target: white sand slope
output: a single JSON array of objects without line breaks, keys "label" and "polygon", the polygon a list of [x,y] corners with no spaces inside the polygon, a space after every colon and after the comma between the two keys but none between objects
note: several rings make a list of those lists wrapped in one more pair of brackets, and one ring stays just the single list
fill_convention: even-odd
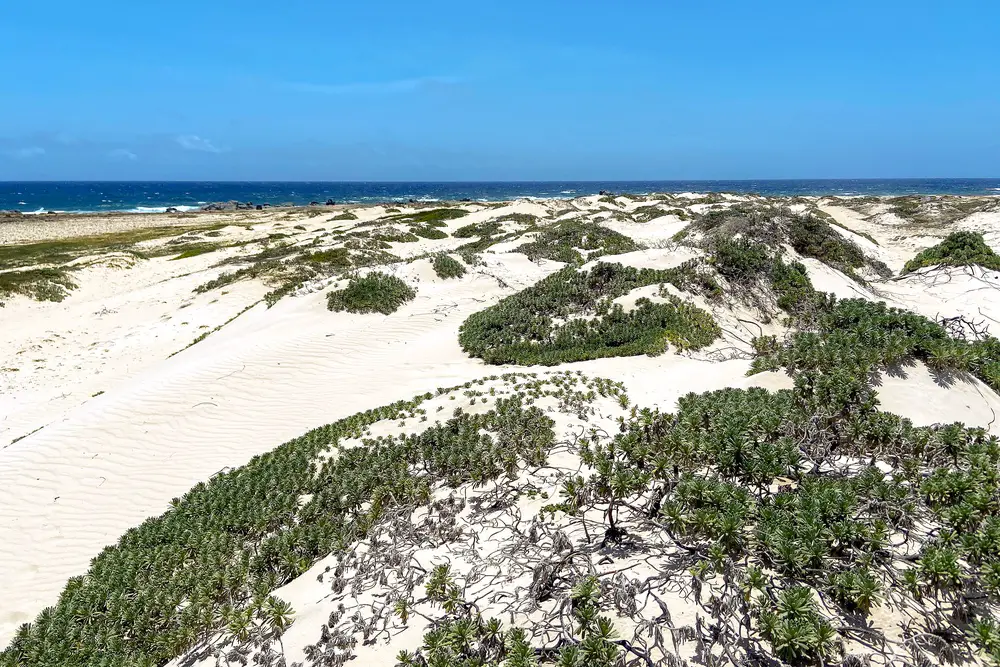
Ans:
[{"label": "white sand slope", "polygon": [[[85,573],[90,559],[146,518],[160,513],[193,485],[313,428],[359,411],[499,372],[463,354],[456,337],[463,319],[561,268],[561,263],[530,260],[512,250],[527,241],[523,238],[490,249],[462,280],[439,280],[426,258],[382,268],[417,286],[417,297],[391,316],[330,313],[324,301],[332,281],[319,281],[268,310],[261,302],[195,346],[167,357],[260,299],[269,287],[252,281],[194,296],[193,288],[218,274],[212,255],[176,262],[156,258],[130,269],[92,268],[80,274],[81,288],[60,304],[13,300],[0,313],[0,600],[0,647],[6,644],[18,626],[54,602],[69,577]],[[723,340],[697,354],[602,359],[557,367],[623,382],[635,405],[671,410],[681,395],[728,387],[787,388],[789,378],[776,372],[748,378],[750,338],[761,333],[781,335],[787,330],[775,319],[764,325],[750,308],[695,297],[695,305],[712,311],[724,332]],[[879,298],[930,317],[947,313],[1000,322],[1000,275],[978,271],[929,272],[864,287],[816,260],[804,259],[814,286],[843,298]],[[883,407],[922,424],[956,421],[998,429],[999,398],[976,379],[938,379],[920,364],[899,375],[882,375],[879,396]],[[688,223],[667,215],[644,224],[610,221],[605,225],[645,242],[650,249],[602,259],[651,268],[668,268],[703,254],[669,240]],[[469,204],[470,215],[448,222],[447,230],[509,214],[574,217],[617,208],[593,197],[569,201],[516,203],[494,208]],[[912,254],[914,243],[845,208],[824,207],[847,227],[874,235],[878,245],[848,231],[844,234],[897,271]],[[275,222],[276,212],[246,218],[260,229],[282,231],[299,222],[310,230],[347,228],[356,223],[325,220],[331,216]],[[450,237],[439,242],[395,243],[391,252],[407,258],[453,249],[469,240]],[[329,614],[327,606],[305,602],[320,564],[288,588],[297,610],[310,614]],[[357,210],[361,223],[385,214],[383,206]],[[26,228],[17,227],[12,238],[37,238]],[[392,655],[369,654],[371,661],[392,660]],[[608,408],[599,417],[610,420],[614,409]]]},{"label": "white sand slope", "polygon": [[[0,614],[0,643],[5,643],[17,626],[54,601],[68,577],[84,573],[90,559],[130,527],[167,508],[169,500],[226,467],[237,466],[308,429],[369,408],[479,376],[491,370],[464,355],[457,344],[457,328],[464,318],[503,292],[495,279],[480,273],[439,289],[423,284],[417,299],[390,317],[337,315],[327,311],[322,293],[283,301],[270,310],[258,306],[213,336],[73,411],[62,419],[0,451],[0,589],[6,593]],[[509,266],[499,263],[493,270],[517,289],[541,277],[536,266],[514,255]]]}]

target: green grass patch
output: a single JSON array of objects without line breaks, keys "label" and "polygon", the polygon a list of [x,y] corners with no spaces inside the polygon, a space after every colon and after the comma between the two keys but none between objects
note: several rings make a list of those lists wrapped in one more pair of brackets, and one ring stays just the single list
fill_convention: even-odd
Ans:
[{"label": "green grass patch", "polygon": [[906,263],[902,273],[909,273],[926,267],[943,266],[970,266],[977,265],[989,270],[1000,270],[1000,255],[996,254],[986,243],[982,234],[977,232],[960,231],[952,233],[940,243],[921,252],[912,259]]},{"label": "green grass patch", "polygon": [[340,247],[310,253],[306,256],[306,260],[311,263],[331,266],[337,268],[349,268],[353,266],[351,255],[349,249]]},{"label": "green grass patch", "polygon": [[213,252],[219,249],[221,247],[217,244],[206,243],[202,244],[192,244],[188,246],[175,256],[171,258],[171,261],[180,260],[189,258]]},{"label": "green grass patch", "polygon": [[229,225],[222,223],[212,226],[195,228],[178,226],[145,228],[111,233],[22,244],[13,244],[0,246],[0,270],[33,266],[41,264],[65,264],[86,256],[132,250],[138,243],[179,236],[194,231],[208,231],[220,229]]},{"label": "green grass patch", "polygon": [[328,309],[335,312],[344,311],[355,313],[380,313],[386,316],[394,312],[405,303],[415,298],[416,292],[399,278],[379,272],[374,272],[362,277],[352,278],[345,288],[328,293]]}]

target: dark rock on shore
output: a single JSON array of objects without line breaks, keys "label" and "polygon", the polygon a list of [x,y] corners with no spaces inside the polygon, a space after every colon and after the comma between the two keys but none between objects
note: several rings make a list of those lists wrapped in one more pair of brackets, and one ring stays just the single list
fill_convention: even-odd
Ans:
[{"label": "dark rock on shore", "polygon": [[244,203],[233,200],[226,202],[221,202],[211,203],[202,207],[201,211],[223,211],[246,210],[253,210],[255,205],[251,202]]},{"label": "dark rock on shore", "polygon": [[332,206],[336,205],[336,202],[334,200],[330,199],[327,199],[325,203],[326,206]]},{"label": "dark rock on shore", "polygon": [[166,208],[165,213],[178,213],[180,212],[177,208],[173,207],[170,207]]}]

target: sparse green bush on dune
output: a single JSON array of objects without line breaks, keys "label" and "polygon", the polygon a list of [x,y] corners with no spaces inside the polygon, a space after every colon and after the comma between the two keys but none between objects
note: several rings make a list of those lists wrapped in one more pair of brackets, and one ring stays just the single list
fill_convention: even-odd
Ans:
[{"label": "sparse green bush on dune", "polygon": [[442,279],[459,278],[465,275],[466,270],[462,263],[456,260],[447,254],[442,253],[434,256],[432,261],[432,265],[437,276]]},{"label": "sparse green bush on dune", "polygon": [[334,459],[320,456],[343,439],[360,436],[365,427],[378,421],[403,417],[433,395],[429,394],[358,414],[311,431],[242,466],[196,485],[165,512],[128,531],[115,545],[105,548],[92,562],[87,575],[71,578],[55,606],[47,608],[31,624],[23,625],[0,657],[2,667],[98,667],[105,664],[155,667],[185,653],[220,630],[247,644],[254,636],[272,642],[291,621],[294,610],[270,592],[302,574],[315,560],[362,539],[386,510],[423,504],[435,483],[453,486],[475,480],[481,483],[507,475],[521,464],[542,465],[554,441],[553,421],[537,408],[525,405],[517,396],[501,399],[485,414],[470,415],[458,411],[447,422],[398,438],[380,438],[366,446],[343,449]]},{"label": "sparse green bush on dune", "polygon": [[71,290],[76,288],[76,284],[70,277],[66,270],[58,268],[38,268],[34,269],[14,270],[0,272],[0,305],[4,305],[2,299],[17,295],[25,296],[40,301],[46,301],[59,302],[63,301]]},{"label": "sparse green bush on dune", "polygon": [[499,221],[493,221],[468,224],[458,228],[453,234],[456,238],[466,238],[492,236],[498,233],[502,230],[502,226]]},{"label": "sparse green bush on dune", "polygon": [[940,243],[919,253],[905,265],[903,273],[910,273],[926,267],[943,266],[970,266],[977,265],[989,270],[1000,270],[1000,256],[986,243],[982,234],[976,232],[961,231],[950,234]]},{"label": "sparse green bush on dune", "polygon": [[604,357],[663,353],[671,343],[680,349],[699,349],[712,343],[721,334],[711,315],[675,297],[670,297],[666,303],[655,303],[645,298],[637,300],[635,309],[627,312],[612,300],[642,286],[678,280],[678,272],[637,269],[616,264],[600,263],[590,270],[582,272],[567,267],[491,307],[470,316],[460,328],[459,341],[465,351],[492,364],[548,365]]},{"label": "sparse green bush on dune", "polygon": [[380,313],[388,316],[405,303],[415,298],[416,292],[399,278],[379,272],[372,272],[365,276],[351,279],[346,287],[330,292],[327,298],[328,308],[332,311],[346,311],[352,313]]},{"label": "sparse green bush on dune", "polygon": [[468,212],[464,210],[455,208],[437,208],[413,213],[396,215],[384,220],[388,220],[422,224],[437,227],[445,226],[448,221],[458,219],[467,216]]},{"label": "sparse green bush on dune", "polygon": [[[601,262],[584,272],[571,265],[467,319],[458,333],[463,350],[489,363],[546,364],[706,347],[722,333],[710,315],[679,299],[640,299],[629,312],[612,302],[642,286],[666,285],[720,299],[722,290],[767,289],[794,327],[787,339],[757,338],[752,372],[785,370],[794,382],[791,390],[729,389],[684,395],[672,413],[636,407],[608,434],[597,423],[567,443],[554,420],[530,401],[561,385],[527,375],[502,376],[529,389],[496,400],[491,409],[405,430],[397,437],[366,438],[365,429],[379,421],[411,419],[432,394],[361,413],[317,429],[196,486],[96,556],[85,575],[70,579],[57,602],[20,630],[0,656],[0,667],[154,667],[190,653],[224,664],[281,664],[277,653],[252,653],[280,638],[296,611],[272,594],[330,554],[350,554],[399,522],[463,485],[496,485],[496,507],[470,505],[470,512],[491,512],[539,489],[512,483],[526,469],[547,469],[554,446],[580,456],[530,530],[544,534],[536,561],[518,551],[518,574],[533,581],[521,600],[553,617],[519,629],[487,615],[479,589],[466,600],[460,572],[443,563],[424,569],[416,594],[392,590],[379,617],[388,628],[390,603],[404,626],[417,597],[433,605],[439,615],[427,621],[422,645],[397,657],[397,667],[611,667],[682,663],[676,646],[689,641],[705,664],[841,665],[972,663],[976,651],[1000,663],[1000,439],[958,423],[921,427],[878,408],[878,373],[920,360],[939,373],[971,373],[1000,393],[1000,340],[956,340],[937,322],[881,303],[837,299],[814,290],[804,265],[781,258],[780,244],[787,242],[800,253],[849,270],[876,267],[813,220],[730,211],[710,214],[694,222],[708,257],[661,271]],[[329,309],[390,314],[416,295],[400,278],[375,272],[327,295]],[[572,220],[528,245],[535,256],[582,261],[581,249],[611,255],[631,243]],[[262,260],[236,273],[266,265],[340,271],[382,251],[336,248]],[[982,238],[953,236],[914,259],[921,266],[989,262]],[[369,619],[359,615],[336,652],[307,651],[308,664],[349,664]],[[694,609],[697,621],[682,621],[657,594],[666,583]],[[467,269],[445,253],[430,260],[441,278],[460,276]],[[628,568],[652,554],[659,572],[650,577]],[[556,514],[584,531],[547,530]],[[892,617],[874,612],[906,610],[901,641]],[[611,610],[637,633],[617,636]],[[604,555],[620,561],[597,575],[592,566]],[[666,627],[674,640],[645,643]],[[380,560],[383,578],[397,565],[389,557]],[[361,444],[338,449],[349,438]]]},{"label": "sparse green bush on dune", "polygon": [[432,240],[440,240],[448,237],[448,233],[429,225],[418,225],[410,228],[410,232],[419,237]]},{"label": "sparse green bush on dune", "polygon": [[[517,248],[516,251],[523,253],[533,260],[544,259],[576,264],[602,256],[626,253],[641,249],[640,245],[628,237],[591,221],[573,219],[554,223],[539,230],[536,239]],[[586,251],[585,256],[581,251]]]},{"label": "sparse green bush on dune", "polygon": [[[880,261],[866,257],[859,247],[831,228],[825,217],[811,212],[796,214],[784,209],[771,206],[738,205],[728,209],[709,212],[691,224],[690,228],[703,234],[701,245],[710,252],[735,250],[738,256],[747,252],[746,243],[761,245],[765,252],[774,253],[785,242],[801,255],[818,260],[843,272],[855,280],[861,280],[855,271],[865,267],[881,277],[888,277],[892,272]],[[744,243],[743,247],[733,246],[734,243]]]}]

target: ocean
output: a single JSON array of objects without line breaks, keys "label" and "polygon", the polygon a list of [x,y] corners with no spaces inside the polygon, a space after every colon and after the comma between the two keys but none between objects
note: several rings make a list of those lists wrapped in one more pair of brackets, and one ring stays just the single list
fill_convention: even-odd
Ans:
[{"label": "ocean", "polygon": [[846,179],[842,180],[751,180],[504,182],[192,182],[0,182],[0,210],[16,210],[27,213],[55,212],[101,212],[108,211],[157,212],[173,207],[183,210],[195,210],[208,203],[234,200],[259,204],[308,204],[312,202],[363,203],[450,200],[465,199],[491,201],[525,198],[566,198],[596,194],[602,191],[639,194],[655,192],[732,192],[768,195],[896,195],[916,194],[1000,195],[1000,179]]}]

